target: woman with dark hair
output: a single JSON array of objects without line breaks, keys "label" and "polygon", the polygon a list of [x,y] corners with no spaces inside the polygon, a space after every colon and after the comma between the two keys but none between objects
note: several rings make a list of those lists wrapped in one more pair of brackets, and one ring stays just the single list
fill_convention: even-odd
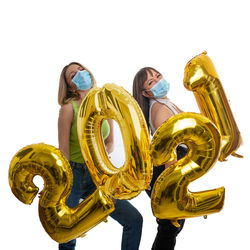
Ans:
[{"label": "woman with dark hair", "polygon": [[[58,102],[61,107],[58,122],[58,127],[59,149],[62,151],[69,161],[72,168],[73,176],[73,184],[72,189],[67,201],[67,205],[72,208],[79,204],[80,199],[84,199],[92,193],[93,193],[96,188],[82,156],[77,134],[77,116],[79,107],[91,88],[96,86],[96,82],[92,73],[85,67],[77,62],[73,62],[65,66],[62,70],[59,83]],[[141,214],[127,200],[115,200],[115,210],[109,215],[123,226],[123,231],[121,247],[122,250],[138,250],[141,238],[142,225],[143,221]],[[111,153],[113,150],[113,125],[112,120],[105,120],[102,124],[101,131],[104,141],[107,153]],[[72,240],[70,241],[59,245],[59,250],[75,250],[76,240]]]},{"label": "woman with dark hair", "polygon": [[[182,112],[178,107],[169,100],[166,96],[169,90],[170,85],[169,84],[158,71],[153,68],[149,67],[145,67],[138,71],[134,78],[133,85],[133,95],[136,100],[141,108],[143,112],[148,126],[150,130],[152,135],[157,129],[159,127],[172,116],[181,112]],[[173,250],[175,246],[176,242],[176,237],[182,229],[184,224],[184,220],[179,220],[180,227],[176,227],[172,224],[170,220],[164,219],[157,219],[158,227],[158,231],[154,242],[151,250]],[[172,162],[162,166],[154,167],[153,172],[153,178],[152,178],[149,190],[145,190],[150,197],[155,182],[160,174],[168,167],[174,162]],[[177,160],[178,160],[185,156],[187,152],[187,148],[185,144],[181,144],[176,148],[177,154]]]}]

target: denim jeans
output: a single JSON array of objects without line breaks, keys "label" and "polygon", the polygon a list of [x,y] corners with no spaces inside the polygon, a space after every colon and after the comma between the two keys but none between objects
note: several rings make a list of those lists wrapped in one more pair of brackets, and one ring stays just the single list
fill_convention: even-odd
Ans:
[{"label": "denim jeans", "polygon": [[[141,238],[142,227],[143,219],[141,215],[136,208],[131,205],[128,201],[124,200],[116,200],[115,205],[115,209],[110,215],[111,217],[123,226],[123,231],[121,247],[122,250],[138,250]],[[90,175],[86,165],[73,162],[69,162],[72,168],[73,174],[73,184],[71,192],[69,197],[67,201],[67,205],[71,208],[79,204],[80,199],[84,199],[85,198],[92,193],[93,193],[96,187]],[[59,244],[59,250],[74,250],[76,243],[76,238],[66,243]]]}]

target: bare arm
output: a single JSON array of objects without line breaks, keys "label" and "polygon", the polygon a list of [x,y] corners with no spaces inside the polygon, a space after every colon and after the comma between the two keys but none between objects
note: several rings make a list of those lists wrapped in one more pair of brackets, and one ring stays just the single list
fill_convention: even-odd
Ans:
[{"label": "bare arm", "polygon": [[70,132],[73,119],[74,111],[73,113],[73,108],[71,103],[70,103],[62,106],[59,112],[58,125],[58,132],[59,148],[61,152],[65,155],[68,160],[69,160],[70,152],[70,142],[69,144],[70,136]]},{"label": "bare arm", "polygon": [[[152,108],[151,113],[153,126],[157,129],[165,122],[171,117],[174,115],[172,111],[167,107],[164,105],[157,103],[156,102]],[[166,168],[173,164],[173,163],[177,161],[175,159],[174,161],[166,163],[165,166]]]},{"label": "bare arm", "polygon": [[114,147],[114,134],[113,121],[112,119],[108,119],[108,122],[110,127],[110,131],[109,136],[105,139],[104,143],[105,141],[105,145],[107,153],[109,154],[113,151]]},{"label": "bare arm", "polygon": [[157,129],[165,122],[171,117],[173,116],[173,114],[171,110],[164,105],[163,104],[155,103],[152,108],[151,112],[152,122],[155,129]]}]

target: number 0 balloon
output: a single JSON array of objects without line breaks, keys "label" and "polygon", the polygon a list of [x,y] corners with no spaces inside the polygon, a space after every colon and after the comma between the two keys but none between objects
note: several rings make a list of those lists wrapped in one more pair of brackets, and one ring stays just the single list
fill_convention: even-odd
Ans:
[{"label": "number 0 balloon", "polygon": [[[152,165],[149,151],[150,141],[147,126],[143,114],[134,98],[126,91],[121,87],[114,84],[105,84],[101,89],[97,88],[91,90],[81,104],[78,115],[78,124],[77,122],[79,140],[83,155],[92,177],[95,183],[108,194],[115,198],[122,199],[131,199],[139,194],[143,190],[149,186],[152,174]],[[125,162],[121,169],[117,169],[110,161],[105,150],[100,132],[101,122],[106,119],[114,119],[120,127],[125,149]]]}]

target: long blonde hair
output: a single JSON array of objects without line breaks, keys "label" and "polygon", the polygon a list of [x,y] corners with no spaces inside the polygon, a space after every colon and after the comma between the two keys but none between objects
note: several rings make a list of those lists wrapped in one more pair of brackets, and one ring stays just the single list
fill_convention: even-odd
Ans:
[{"label": "long blonde hair", "polygon": [[60,75],[59,83],[58,96],[58,102],[61,106],[72,101],[73,100],[78,100],[80,99],[80,95],[77,91],[73,91],[69,86],[66,79],[65,74],[68,67],[74,64],[78,65],[89,72],[92,78],[93,87],[97,86],[96,85],[96,81],[93,75],[86,67],[81,64],[77,62],[72,62],[70,63],[64,67]]}]

